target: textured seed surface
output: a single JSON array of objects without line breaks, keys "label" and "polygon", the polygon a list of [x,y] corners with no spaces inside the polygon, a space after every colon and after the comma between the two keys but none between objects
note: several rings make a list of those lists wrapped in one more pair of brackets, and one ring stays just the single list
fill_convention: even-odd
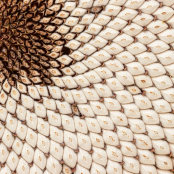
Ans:
[{"label": "textured seed surface", "polygon": [[0,0],[0,7],[0,174],[13,174],[17,173],[24,174],[172,174],[174,170],[174,40],[174,0],[62,0]]}]

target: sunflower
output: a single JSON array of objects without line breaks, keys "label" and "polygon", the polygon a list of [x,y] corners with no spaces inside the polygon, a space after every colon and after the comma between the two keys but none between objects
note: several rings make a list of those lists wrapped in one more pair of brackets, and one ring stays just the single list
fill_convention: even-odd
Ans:
[{"label": "sunflower", "polygon": [[174,0],[168,0],[32,0],[0,0],[0,7],[0,174],[108,174],[157,174],[172,174],[174,166],[174,53]]}]

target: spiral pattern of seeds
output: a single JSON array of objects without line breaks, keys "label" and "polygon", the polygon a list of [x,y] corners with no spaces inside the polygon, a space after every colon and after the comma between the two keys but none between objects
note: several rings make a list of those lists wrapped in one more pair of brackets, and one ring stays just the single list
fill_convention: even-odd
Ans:
[{"label": "spiral pattern of seeds", "polygon": [[174,170],[174,0],[168,0],[0,0],[0,174],[173,174]]}]

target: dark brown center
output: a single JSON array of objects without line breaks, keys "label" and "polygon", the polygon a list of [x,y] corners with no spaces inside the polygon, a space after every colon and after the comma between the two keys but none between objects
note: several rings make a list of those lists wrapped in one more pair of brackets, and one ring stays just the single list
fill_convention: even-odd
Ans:
[{"label": "dark brown center", "polygon": [[[67,55],[70,50],[64,46],[66,44],[66,40],[61,36],[60,38],[52,37],[52,34],[55,33],[59,26],[63,23],[63,19],[56,17],[62,8],[62,4],[55,4],[54,0],[30,0],[30,2],[25,4],[23,0],[1,0],[0,3],[0,69],[1,73],[8,79],[11,85],[15,85],[16,81],[21,81],[25,83],[39,83],[50,84],[51,82],[50,77],[54,74],[51,74],[50,69],[58,68],[61,64],[57,61],[57,57],[64,54],[65,51]],[[62,49],[57,52],[56,56],[52,56],[51,53],[55,46],[61,46]],[[54,4],[55,8],[51,8]]]}]

